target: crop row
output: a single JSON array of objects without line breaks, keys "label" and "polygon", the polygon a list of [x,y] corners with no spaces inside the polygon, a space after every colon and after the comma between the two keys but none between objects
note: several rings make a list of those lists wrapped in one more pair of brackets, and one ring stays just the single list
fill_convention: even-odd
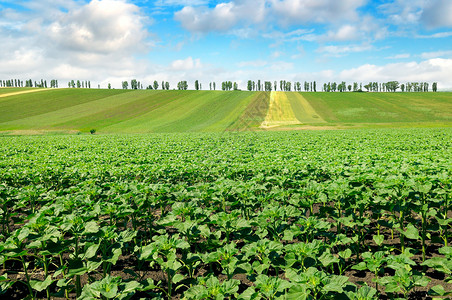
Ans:
[{"label": "crop row", "polygon": [[346,299],[405,298],[419,293],[445,297],[451,292],[452,250],[450,246],[452,226],[451,209],[451,151],[452,131],[448,129],[411,129],[308,133],[271,133],[108,136],[3,137],[0,149],[1,240],[0,257],[3,267],[0,277],[0,292],[10,297],[102,299],[159,298],[214,299],[224,298],[257,299],[327,299],[341,297]]}]

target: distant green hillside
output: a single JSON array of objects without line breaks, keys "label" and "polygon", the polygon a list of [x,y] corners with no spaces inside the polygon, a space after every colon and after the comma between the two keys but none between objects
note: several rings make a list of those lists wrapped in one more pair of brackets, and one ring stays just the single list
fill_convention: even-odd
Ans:
[{"label": "distant green hillside", "polygon": [[[0,89],[0,118],[0,131],[29,130],[46,130],[51,131],[64,130],[68,131],[73,130],[87,132],[91,129],[95,129],[99,132],[109,133],[124,132],[130,133],[153,132],[214,131],[237,130],[245,130],[252,127],[258,128],[264,117],[266,112],[256,113],[251,107],[257,102],[266,102],[266,93],[245,92],[197,91],[188,91],[116,90],[94,89],[51,89],[19,94],[20,90],[14,89]],[[250,114],[254,119],[245,117]]]},{"label": "distant green hillside", "polygon": [[81,89],[8,89],[0,89],[0,131],[16,133],[36,132],[77,131],[88,132],[93,129],[100,133],[188,132],[213,131],[228,131],[284,129],[328,129],[358,127],[452,126],[452,93],[304,93],[224,91],[180,91]]},{"label": "distant green hillside", "polygon": [[442,93],[431,93],[301,93],[304,97],[321,117],[331,125],[371,126],[369,127],[380,126],[448,126],[452,125],[452,93],[440,92]]}]

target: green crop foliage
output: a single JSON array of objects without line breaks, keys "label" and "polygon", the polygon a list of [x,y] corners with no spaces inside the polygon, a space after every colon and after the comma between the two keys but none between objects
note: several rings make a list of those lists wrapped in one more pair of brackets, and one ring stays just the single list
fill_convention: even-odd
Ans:
[{"label": "green crop foliage", "polygon": [[[452,263],[451,247],[452,131],[449,127],[448,128],[366,129],[341,131],[235,132],[162,133],[138,135],[102,135],[0,136],[0,231],[0,297],[10,298],[19,290],[23,296],[32,299],[74,298],[87,299],[173,298],[190,299],[333,299],[411,298],[414,291],[441,297],[450,295],[449,285]],[[369,280],[357,283],[357,275]],[[189,98],[199,92],[184,94]]]}]

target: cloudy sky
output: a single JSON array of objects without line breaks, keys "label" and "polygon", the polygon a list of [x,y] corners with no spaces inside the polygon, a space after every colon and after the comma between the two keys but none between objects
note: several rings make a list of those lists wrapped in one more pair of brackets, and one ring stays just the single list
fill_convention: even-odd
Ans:
[{"label": "cloudy sky", "polygon": [[360,82],[397,80],[401,82],[414,81],[438,82],[439,89],[452,89],[452,0],[222,0],[218,1],[196,0],[0,0],[0,79],[57,79],[64,87],[70,79],[90,80],[92,85],[104,87],[109,83],[119,89],[121,81],[135,78],[147,86],[154,81],[169,81],[173,88],[179,80],[187,80],[192,89],[194,80],[199,79],[205,89],[212,80],[218,84],[226,80],[237,81],[243,89],[248,79],[328,82],[333,81]]}]

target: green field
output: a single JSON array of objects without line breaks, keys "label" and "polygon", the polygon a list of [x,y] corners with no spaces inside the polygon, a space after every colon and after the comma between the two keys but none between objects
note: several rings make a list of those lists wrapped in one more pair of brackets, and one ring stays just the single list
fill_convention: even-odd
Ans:
[{"label": "green field", "polygon": [[369,127],[446,127],[452,126],[452,93],[319,93],[219,91],[181,91],[117,90],[95,89],[52,89],[2,88],[0,92],[0,132],[17,133],[70,132],[88,132],[93,129],[100,133],[204,132],[238,131],[249,130],[324,129],[335,129]]},{"label": "green field", "polygon": [[27,90],[35,90],[31,88],[23,89],[25,88],[0,88],[0,96],[3,95],[12,93],[21,92]]},{"label": "green field", "polygon": [[0,136],[0,299],[180,299],[194,300],[217,299],[351,299],[443,299],[452,293],[452,128],[406,128],[400,129],[370,129],[326,131],[249,132],[31,136]]},{"label": "green field", "polygon": [[[115,90],[86,89],[1,89],[0,97],[0,295],[6,299],[396,299],[421,299],[452,294],[452,213],[451,190],[452,93],[330,93]],[[70,135],[65,133],[88,132],[95,128],[99,135]],[[349,129],[330,131],[302,131],[298,129]],[[7,136],[26,134],[49,134],[45,136]],[[444,127],[440,128],[400,128],[396,127]]]},{"label": "green field", "polygon": [[[228,93],[200,91],[151,91],[143,90],[135,91],[129,90],[59,89],[41,91],[37,93],[18,94],[0,98],[0,131],[18,131],[37,130],[56,131],[60,130],[67,131],[73,130],[82,131],[88,131],[93,128],[100,132],[110,133],[123,132],[170,132],[193,131],[225,131],[231,126],[239,129],[235,123],[240,122],[249,105],[261,97],[263,93],[240,92],[232,92]],[[256,127],[263,120],[257,120]]]},{"label": "green field", "polygon": [[452,124],[452,93],[303,93],[303,95],[324,120],[331,124],[375,125],[379,123],[382,125],[391,125],[400,126],[404,123],[413,125],[417,124],[421,126]]}]

